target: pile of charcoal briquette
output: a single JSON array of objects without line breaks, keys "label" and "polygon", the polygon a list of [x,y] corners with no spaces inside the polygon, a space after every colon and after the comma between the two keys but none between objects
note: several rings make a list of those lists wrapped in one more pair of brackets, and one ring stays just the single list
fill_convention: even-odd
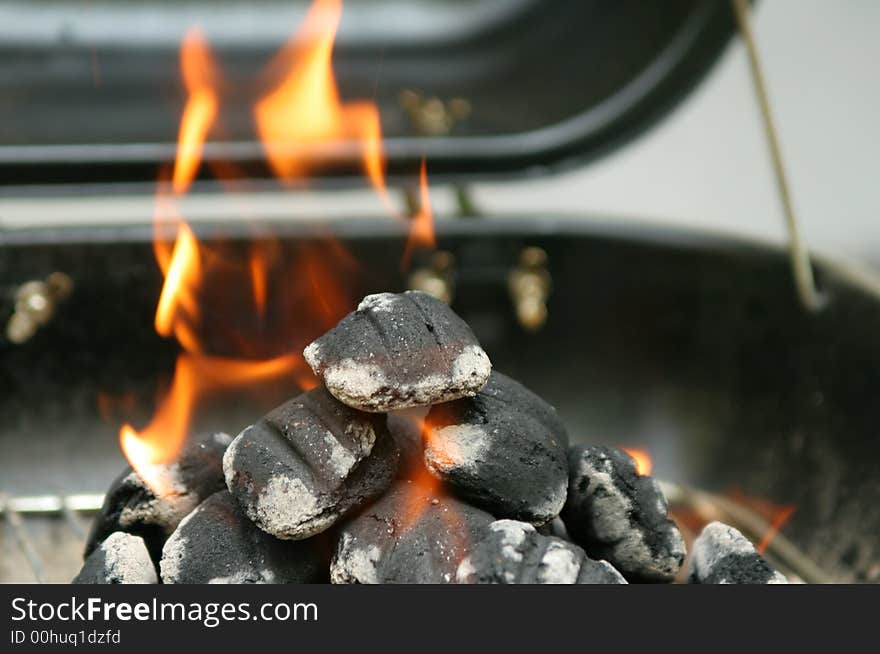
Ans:
[{"label": "pile of charcoal briquette", "polygon": [[[677,576],[685,560],[685,545],[677,527],[667,516],[667,503],[655,480],[638,474],[633,460],[624,452],[606,447],[572,446],[555,409],[520,384],[495,370],[468,326],[443,303],[422,292],[366,296],[357,309],[305,350],[305,358],[323,384],[282,405],[232,439],[223,433],[191,441],[175,463],[163,467],[162,474],[172,492],[157,497],[131,468],[114,482],[87,542],[85,563],[76,583],[462,583],[585,583],[670,582]],[[705,529],[692,548],[689,580],[698,583],[768,583],[785,581],[737,530],[715,522]]]}]

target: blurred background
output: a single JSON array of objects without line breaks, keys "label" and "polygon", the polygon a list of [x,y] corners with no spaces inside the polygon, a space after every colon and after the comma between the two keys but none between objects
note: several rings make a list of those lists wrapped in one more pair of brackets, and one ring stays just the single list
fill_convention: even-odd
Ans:
[{"label": "blurred background", "polygon": [[[643,135],[588,165],[549,177],[474,185],[474,201],[487,213],[508,211],[563,212],[605,220],[633,220],[692,226],[783,242],[786,236],[742,43],[734,42],[694,92],[662,121]],[[876,146],[880,143],[880,93],[876,65],[880,52],[877,29],[880,24],[880,4],[871,0],[765,0],[756,4],[754,23],[799,216],[810,247],[880,265],[880,195],[877,190]],[[111,41],[119,36],[118,22],[122,8],[139,8],[133,20],[128,13],[125,35],[131,41],[164,42],[173,50],[190,24],[201,22],[212,44],[263,35],[270,41],[282,41],[302,15],[302,3],[274,3],[273,21],[239,3],[229,3],[233,14],[211,20],[203,2],[175,3],[174,23],[158,22],[155,6],[162,3],[70,2],[30,2],[0,1],[0,37],[7,44],[15,40],[94,39]],[[339,41],[385,39],[389,30],[419,42],[518,10],[525,0],[434,2],[431,21],[419,21],[418,3],[348,0]],[[152,215],[152,192],[74,199],[55,192],[50,198],[12,187],[0,194],[0,227],[42,224],[149,222]],[[248,198],[249,207],[296,217],[355,211],[380,215],[384,211],[371,191],[345,191],[330,194],[298,193],[280,199],[273,193]],[[236,217],[229,198],[190,198],[189,219]],[[452,210],[451,195],[435,188],[434,199],[439,215]]]}]

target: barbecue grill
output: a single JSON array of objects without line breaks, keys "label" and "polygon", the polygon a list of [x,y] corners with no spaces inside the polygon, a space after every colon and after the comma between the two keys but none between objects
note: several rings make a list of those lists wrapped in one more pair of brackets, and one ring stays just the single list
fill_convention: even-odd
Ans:
[{"label": "barbecue grill", "polygon": [[[376,291],[439,288],[476,333],[496,368],[519,379],[556,406],[576,441],[636,446],[652,453],[654,471],[679,515],[731,521],[757,541],[774,525],[747,497],[796,509],[767,552],[772,562],[804,582],[880,580],[880,470],[871,393],[880,386],[880,349],[872,337],[880,326],[880,287],[872,277],[834,260],[815,260],[813,269],[825,302],[818,312],[804,308],[793,285],[789,252],[770,245],[689,230],[616,223],[596,215],[577,222],[553,215],[478,216],[467,200],[466,182],[478,178],[537,174],[585,163],[646,130],[701,80],[736,31],[728,2],[689,0],[661,3],[508,0],[489,12],[477,2],[407,2],[426,30],[417,38],[382,25],[381,11],[403,11],[393,4],[350,0],[333,63],[344,95],[375,98],[382,116],[390,183],[406,191],[423,155],[434,179],[458,186],[461,214],[437,219],[437,254],[416,254],[409,271],[400,271],[408,226],[392,221],[345,214],[322,220],[203,222],[192,227],[201,242],[246,251],[270,233],[281,244],[280,260],[293,259],[331,234],[362,267],[350,289],[353,299]],[[23,339],[8,331],[0,343],[1,414],[0,433],[0,581],[68,581],[79,567],[88,519],[124,462],[116,437],[121,422],[143,424],[172,372],[179,346],[153,331],[153,316],[164,278],[155,263],[150,226],[128,224],[121,215],[119,225],[83,228],[25,228],[0,232],[0,309],[4,325],[13,319],[26,285],[59,274],[71,284],[63,296],[49,296],[51,318]],[[175,156],[174,137],[184,99],[177,77],[175,26],[187,26],[175,7],[158,12],[172,29],[151,34],[124,20],[128,7],[118,7],[119,19],[131,35],[74,21],[60,39],[35,28],[34,38],[7,46],[31,84],[4,114],[0,143],[2,178],[19,192],[52,193],[61,188],[91,195],[145,188]],[[222,4],[204,27],[241,96],[229,95],[224,134],[207,144],[197,190],[205,196],[220,192],[213,164],[234,164],[233,180],[245,194],[274,185],[250,123],[247,103],[258,70],[284,35],[232,29]],[[191,431],[235,433],[265,412],[267,397],[248,393],[201,406]],[[321,176],[311,182],[325,189],[354,186],[357,163],[343,143],[321,152]],[[29,26],[40,16],[25,3],[8,3]],[[54,117],[60,92],[77,130]],[[94,75],[93,60],[102,61],[100,88],[80,84]],[[293,389],[278,387],[266,394],[281,402]],[[538,286],[513,283],[524,274]]]}]

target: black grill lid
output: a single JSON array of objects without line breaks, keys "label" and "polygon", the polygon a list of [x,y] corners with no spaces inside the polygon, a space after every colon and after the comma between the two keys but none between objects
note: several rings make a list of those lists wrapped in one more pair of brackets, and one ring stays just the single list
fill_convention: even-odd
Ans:
[{"label": "black grill lid", "polygon": [[[713,64],[735,30],[730,4],[724,0],[490,0],[409,0],[413,29],[376,29],[377,19],[402,6],[378,0],[347,0],[333,64],[344,98],[375,98],[382,116],[390,173],[410,174],[423,154],[430,160],[432,179],[494,175],[542,169],[586,161],[637,135],[675,105]],[[160,163],[173,161],[178,120],[184,99],[178,72],[175,28],[194,15],[191,3],[158,3],[154,14],[169,24],[152,37],[124,14],[129,3],[114,3],[117,31],[89,30],[88,18],[68,24],[60,13],[56,38],[37,30],[30,41],[23,37],[0,48],[0,179],[6,184],[69,182],[152,181]],[[255,140],[250,107],[259,90],[258,74],[280,44],[276,22],[266,21],[266,33],[230,30],[233,3],[204,3],[209,40],[213,23],[219,35],[213,42],[232,90],[222,98],[223,135],[207,145],[206,158],[236,162],[247,177],[268,178],[261,147]],[[463,98],[470,104],[470,114],[442,137],[421,135],[400,100],[404,90],[416,90],[426,97]],[[341,162],[325,169],[326,177],[353,175],[354,163]],[[253,13],[279,11],[278,2],[264,0],[253,5]],[[445,27],[440,31],[426,29],[434,21]],[[494,2],[505,11],[486,12]],[[34,3],[4,2],[25,7]]]}]

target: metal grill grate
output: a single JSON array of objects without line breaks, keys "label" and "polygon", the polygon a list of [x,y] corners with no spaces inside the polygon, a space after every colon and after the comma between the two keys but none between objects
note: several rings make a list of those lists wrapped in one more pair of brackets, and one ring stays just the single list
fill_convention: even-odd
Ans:
[{"label": "metal grill grate", "polygon": [[82,551],[85,541],[90,518],[102,505],[105,496],[90,494],[26,496],[17,497],[0,494],[0,551],[4,552],[0,560],[0,583],[26,583],[69,582],[82,565]]},{"label": "metal grill grate", "polygon": [[[103,504],[104,496],[96,494],[50,495],[16,497],[0,494],[0,552],[0,583],[66,583],[75,576],[82,564],[82,554],[90,520]],[[662,481],[661,486],[668,499],[673,513],[678,509],[694,510],[709,520],[718,519],[736,527],[753,540],[759,539],[771,527],[765,520],[744,506],[724,497]],[[769,559],[792,580],[813,583],[827,583],[833,578],[779,533],[772,541],[766,553]]]}]

